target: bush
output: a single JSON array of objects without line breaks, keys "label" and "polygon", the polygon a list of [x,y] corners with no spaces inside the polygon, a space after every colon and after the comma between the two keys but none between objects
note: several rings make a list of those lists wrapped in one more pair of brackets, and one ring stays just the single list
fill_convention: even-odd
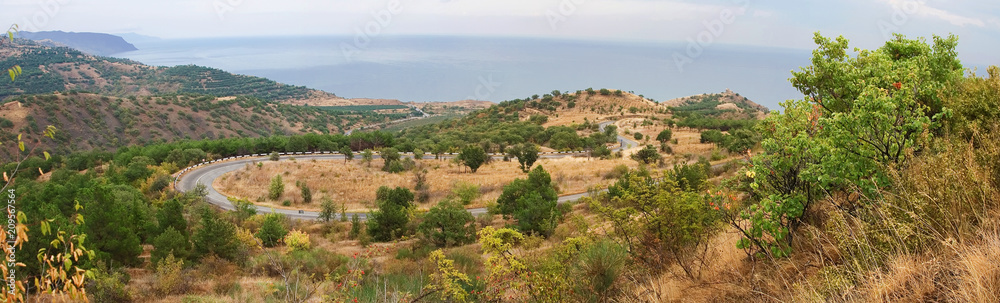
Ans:
[{"label": "bush", "polygon": [[581,278],[577,282],[576,292],[591,302],[606,302],[615,297],[621,290],[620,288],[628,259],[628,253],[623,247],[609,240],[604,239],[588,246],[580,252],[579,260],[576,270]]},{"label": "bush", "polygon": [[188,287],[190,279],[183,273],[183,261],[175,258],[171,253],[156,266],[154,288],[156,292],[162,295],[169,295],[179,293],[185,293]]},{"label": "bush", "polygon": [[634,133],[634,138],[637,140],[641,140],[643,139],[643,135],[641,133],[637,132]]},{"label": "bush", "polygon": [[269,160],[272,161],[277,161],[280,159],[280,155],[276,150],[269,155]]},{"label": "bush", "polygon": [[88,280],[86,288],[91,297],[92,301],[97,302],[132,302],[133,298],[133,294],[127,288],[130,278],[129,274],[123,270],[113,270],[109,272],[98,267],[90,271],[93,275],[92,279]]},{"label": "bush", "polygon": [[460,246],[473,242],[475,239],[475,227],[473,223],[476,219],[459,204],[447,200],[441,202],[424,214],[424,219],[419,226],[418,230],[425,240],[439,247]]},{"label": "bush", "polygon": [[478,185],[463,181],[457,181],[453,186],[452,190],[451,195],[455,198],[463,205],[467,205],[480,196],[480,189]]},{"label": "bush", "polygon": [[293,230],[285,236],[284,241],[288,247],[290,251],[298,251],[307,250],[311,248],[311,244],[310,240],[309,235],[301,231],[297,230]]}]

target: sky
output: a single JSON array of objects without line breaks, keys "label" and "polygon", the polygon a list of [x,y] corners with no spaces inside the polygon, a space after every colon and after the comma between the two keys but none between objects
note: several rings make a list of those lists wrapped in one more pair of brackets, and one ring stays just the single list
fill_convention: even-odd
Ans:
[{"label": "sky", "polygon": [[843,35],[852,41],[852,47],[876,48],[896,31],[911,37],[954,34],[960,37],[959,52],[965,60],[980,64],[996,64],[995,51],[1000,45],[1000,2],[991,0],[811,0],[789,1],[727,0],[687,1],[647,0],[336,0],[139,0],[1,0],[0,20],[30,31],[57,30],[82,32],[133,33],[164,38],[312,35],[442,35],[532,37],[562,39],[613,40],[667,42],[708,41],[712,43],[806,49],[813,49],[812,34],[817,31],[829,36]]}]

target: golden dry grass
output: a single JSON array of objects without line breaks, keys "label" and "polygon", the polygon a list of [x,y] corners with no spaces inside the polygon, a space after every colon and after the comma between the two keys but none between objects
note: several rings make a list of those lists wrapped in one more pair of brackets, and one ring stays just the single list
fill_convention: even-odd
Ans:
[{"label": "golden dry grass", "polygon": [[[224,195],[245,198],[260,205],[280,207],[283,200],[292,200],[294,209],[318,210],[322,199],[327,196],[337,203],[345,203],[349,211],[364,211],[372,208],[376,190],[381,186],[414,188],[413,172],[392,174],[381,171],[382,162],[376,159],[369,168],[359,160],[346,162],[342,160],[305,160],[273,162],[264,162],[262,167],[248,166],[226,174],[216,180],[213,186]],[[521,172],[516,161],[507,162],[495,161],[482,167],[475,173],[470,173],[467,168],[446,160],[419,160],[429,172],[427,177],[430,187],[430,201],[435,202],[445,198],[457,182],[467,182],[479,186],[482,196],[469,206],[484,206],[486,201],[494,200],[500,195],[503,186],[518,178],[526,178],[526,174]],[[636,162],[628,159],[602,160],[583,158],[568,157],[556,159],[541,159],[534,164],[544,166],[562,194],[581,193],[593,186],[603,187],[609,185],[614,180],[605,180],[602,176],[620,164],[635,168]],[[271,179],[281,173],[285,186],[284,194],[276,202],[266,199]],[[313,203],[303,205],[299,188],[295,186],[296,181],[305,182],[313,191]],[[434,204],[428,203],[419,207],[425,209]]]}]

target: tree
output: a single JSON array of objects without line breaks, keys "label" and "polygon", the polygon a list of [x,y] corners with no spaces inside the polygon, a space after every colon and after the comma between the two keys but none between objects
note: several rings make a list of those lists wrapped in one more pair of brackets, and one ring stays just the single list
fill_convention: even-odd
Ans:
[{"label": "tree", "polygon": [[176,199],[171,199],[166,201],[157,213],[156,217],[160,231],[165,231],[169,228],[172,228],[186,238],[189,237],[187,221],[184,217],[184,206]]},{"label": "tree", "polygon": [[424,150],[420,149],[421,148],[417,148],[413,150],[413,158],[416,160],[422,160],[425,154]]},{"label": "tree", "polygon": [[153,240],[154,249],[151,253],[150,262],[155,265],[172,253],[177,259],[185,260],[189,257],[191,250],[191,244],[187,236],[178,231],[171,226]]},{"label": "tree", "polygon": [[665,143],[671,141],[672,137],[672,133],[671,129],[668,128],[663,130],[657,135],[656,140],[662,143]]},{"label": "tree", "polygon": [[655,163],[662,159],[656,148],[651,145],[647,145],[646,147],[638,151],[631,156],[632,159],[643,164],[650,164]]},{"label": "tree", "polygon": [[288,233],[283,221],[285,218],[282,214],[272,213],[265,216],[264,222],[261,225],[255,235],[265,247],[275,247]]},{"label": "tree", "polygon": [[321,210],[319,214],[319,219],[325,222],[329,222],[335,218],[337,213],[336,205],[334,204],[333,200],[328,197],[324,197],[321,204]]},{"label": "tree", "polygon": [[475,173],[479,167],[487,161],[488,156],[481,146],[471,144],[463,148],[458,157],[464,165],[469,167],[473,174]]},{"label": "tree", "polygon": [[381,158],[384,160],[384,164],[382,170],[389,172],[394,172],[392,173],[399,172],[394,169],[392,164],[400,160],[400,154],[396,149],[392,148],[383,148],[380,154]]},{"label": "tree", "polygon": [[366,149],[361,152],[361,157],[363,162],[369,167],[371,166],[371,162],[373,159],[373,153],[370,149]]},{"label": "tree", "polygon": [[439,247],[460,246],[470,243],[475,239],[475,227],[473,223],[476,219],[458,203],[453,202],[449,200],[446,200],[433,207],[424,215],[423,222],[418,226],[418,230],[425,240]]},{"label": "tree", "polygon": [[528,143],[526,144],[521,144],[508,148],[508,156],[517,158],[520,165],[521,170],[526,173],[529,172],[532,166],[539,156],[538,154],[539,152],[538,148],[533,144]]},{"label": "tree", "polygon": [[367,224],[367,230],[369,235],[376,241],[390,241],[406,234],[406,226],[409,222],[410,218],[410,212],[414,207],[413,203],[414,195],[409,189],[398,187],[394,189],[385,186],[381,186],[376,193],[376,202],[379,208],[371,212]]},{"label": "tree", "polygon": [[236,237],[236,226],[231,223],[220,219],[212,209],[206,207],[201,209],[200,214],[200,228],[196,229],[192,237],[194,251],[193,255],[199,258],[212,254],[214,254],[221,258],[236,262],[240,258],[245,257],[242,245]]},{"label": "tree", "polygon": [[281,175],[277,175],[273,177],[269,188],[269,193],[268,197],[272,200],[277,200],[283,195],[284,191],[284,184]]},{"label": "tree", "polygon": [[637,140],[642,140],[643,138],[643,137],[642,133],[636,132],[634,134],[634,138]]},{"label": "tree", "polygon": [[148,214],[148,207],[143,195],[136,188],[125,185],[101,185],[92,191],[92,196],[80,198],[87,201],[83,213],[87,219],[85,223],[89,242],[96,251],[98,258],[108,263],[113,260],[118,264],[134,266],[140,263],[139,256],[142,252],[141,239],[142,234],[140,227],[143,219],[151,219],[139,217],[143,214]]},{"label": "tree", "polygon": [[305,183],[307,182],[302,182],[300,186],[301,195],[304,203],[311,203],[312,201],[312,194],[311,190],[307,184]]},{"label": "tree", "polygon": [[349,145],[346,145],[341,148],[340,153],[343,154],[343,155],[345,159],[345,163],[354,159],[354,154]]},{"label": "tree", "polygon": [[532,170],[528,175],[528,179],[517,179],[506,185],[497,201],[500,212],[507,218],[513,218],[517,220],[517,228],[523,232],[535,233],[547,237],[554,229],[561,214],[556,210],[558,196],[554,187],[551,183],[551,178],[541,165]]}]

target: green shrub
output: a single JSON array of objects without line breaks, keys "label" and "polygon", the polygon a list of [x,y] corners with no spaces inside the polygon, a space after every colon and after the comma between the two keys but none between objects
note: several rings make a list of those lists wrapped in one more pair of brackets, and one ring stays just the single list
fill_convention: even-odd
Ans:
[{"label": "green shrub", "polygon": [[451,195],[455,198],[463,205],[467,205],[480,196],[480,187],[475,184],[463,181],[459,181],[454,184],[451,191]]}]

